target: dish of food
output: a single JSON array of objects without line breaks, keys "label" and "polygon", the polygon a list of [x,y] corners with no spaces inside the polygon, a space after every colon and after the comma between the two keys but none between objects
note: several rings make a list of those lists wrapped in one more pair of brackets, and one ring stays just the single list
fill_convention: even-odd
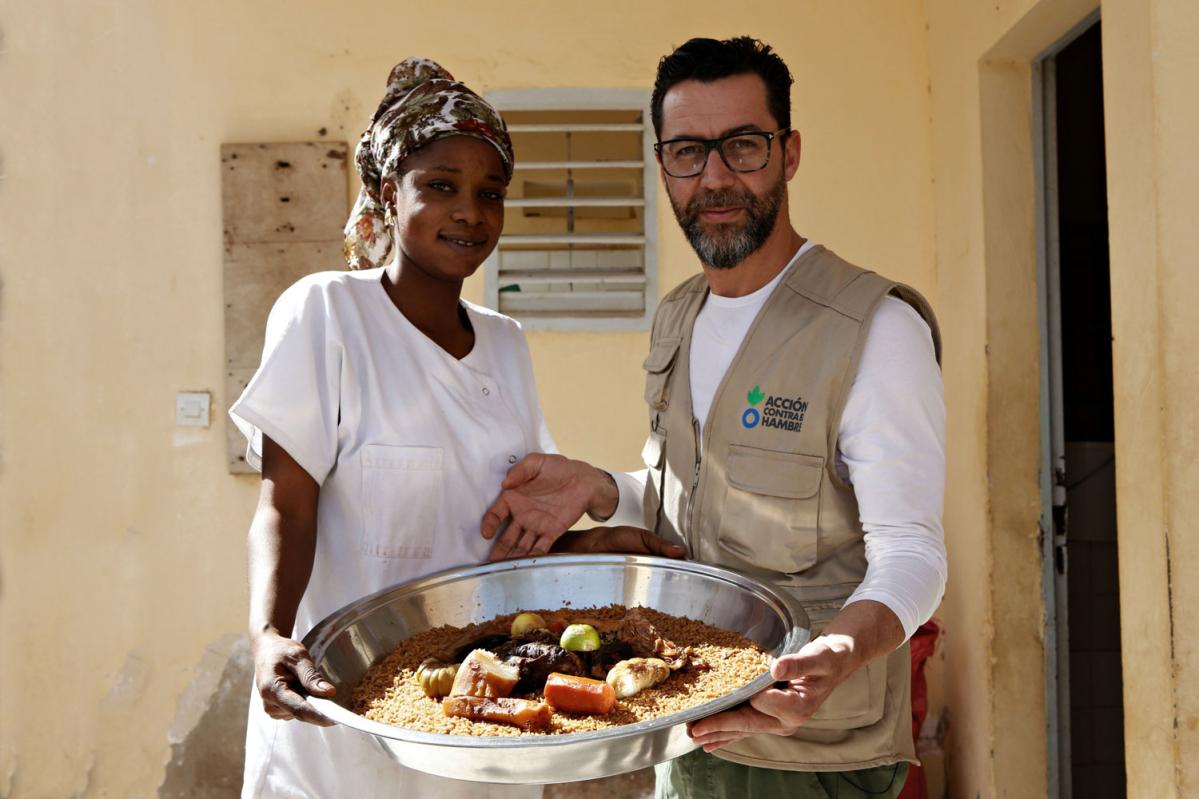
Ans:
[{"label": "dish of food", "polygon": [[369,668],[353,691],[352,710],[368,719],[426,733],[466,736],[557,735],[602,730],[655,719],[704,704],[744,686],[769,671],[770,656],[760,645],[735,632],[648,608],[613,605],[601,608],[538,610],[507,614],[467,627],[442,626],[415,634]]}]

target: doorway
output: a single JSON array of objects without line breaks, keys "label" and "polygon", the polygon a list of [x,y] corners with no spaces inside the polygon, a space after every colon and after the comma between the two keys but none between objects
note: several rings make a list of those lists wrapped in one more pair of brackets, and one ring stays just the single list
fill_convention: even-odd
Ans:
[{"label": "doorway", "polygon": [[1124,797],[1125,788],[1116,513],[1111,315],[1100,21],[1091,20],[1040,60],[1043,241],[1042,265],[1043,467],[1042,485],[1047,627],[1055,642],[1047,648],[1050,786],[1056,797]]}]

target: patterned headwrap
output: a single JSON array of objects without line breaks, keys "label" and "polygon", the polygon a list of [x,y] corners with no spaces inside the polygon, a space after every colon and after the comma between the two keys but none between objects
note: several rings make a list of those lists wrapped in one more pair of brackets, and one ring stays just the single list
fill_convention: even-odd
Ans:
[{"label": "patterned headwrap", "polygon": [[454,135],[465,135],[488,142],[497,149],[503,163],[505,180],[511,179],[514,156],[506,125],[493,107],[435,62],[420,58],[409,58],[392,68],[385,95],[357,146],[355,160],[363,185],[345,228],[344,253],[350,269],[368,269],[384,264],[392,248],[392,234],[387,221],[381,195],[381,182],[396,172],[401,162],[414,151],[438,139]]}]

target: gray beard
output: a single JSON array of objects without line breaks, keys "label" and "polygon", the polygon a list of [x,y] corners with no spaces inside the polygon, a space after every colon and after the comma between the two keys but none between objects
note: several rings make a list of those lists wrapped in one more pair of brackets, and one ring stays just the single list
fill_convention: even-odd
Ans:
[{"label": "gray beard", "polygon": [[[763,198],[748,191],[725,190],[705,193],[692,199],[683,209],[670,197],[672,208],[685,235],[703,264],[712,268],[727,269],[735,267],[763,245],[775,226],[785,190],[785,181],[780,179]],[[742,225],[724,224],[706,227],[699,217],[704,209],[741,205],[746,210],[746,219]]]}]

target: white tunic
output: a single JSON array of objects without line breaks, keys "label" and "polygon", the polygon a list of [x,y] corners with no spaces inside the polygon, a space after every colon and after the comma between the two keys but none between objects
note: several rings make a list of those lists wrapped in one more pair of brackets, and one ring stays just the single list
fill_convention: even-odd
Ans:
[{"label": "white tunic", "polygon": [[[312,576],[297,612],[294,637],[298,639],[327,615],[358,598],[394,584],[451,567],[485,561],[492,543],[480,537],[480,522],[509,467],[532,451],[556,451],[543,422],[526,341],[515,320],[464,302],[476,335],[474,349],[458,361],[416,329],[391,302],[382,283],[382,268],[357,272],[327,272],[305,277],[282,294],[269,316],[261,366],[229,413],[249,441],[247,460],[260,469],[262,434],[266,434],[292,456],[320,486],[316,551]],[[275,721],[266,716],[256,691],[252,691],[242,797],[337,797],[501,796],[540,797],[538,786],[486,786],[437,778],[398,766],[372,738],[345,727],[322,728],[296,721]]]},{"label": "white tunic", "polygon": [[[942,382],[928,325],[910,305],[897,297],[886,297],[871,320],[858,369],[841,418],[835,466],[840,476],[853,486],[863,527],[868,569],[863,581],[846,603],[868,599],[881,602],[897,615],[908,637],[936,610],[946,585],[947,561],[941,520],[945,477],[945,413]],[[733,298],[709,294],[694,323],[689,357],[691,398],[695,416],[702,429],[717,390],[758,313],[786,274],[786,267],[769,284],[748,295]],[[645,472],[632,475],[615,474],[620,490],[618,512],[608,523],[640,524]],[[816,245],[809,241],[798,249],[790,264]]]}]

